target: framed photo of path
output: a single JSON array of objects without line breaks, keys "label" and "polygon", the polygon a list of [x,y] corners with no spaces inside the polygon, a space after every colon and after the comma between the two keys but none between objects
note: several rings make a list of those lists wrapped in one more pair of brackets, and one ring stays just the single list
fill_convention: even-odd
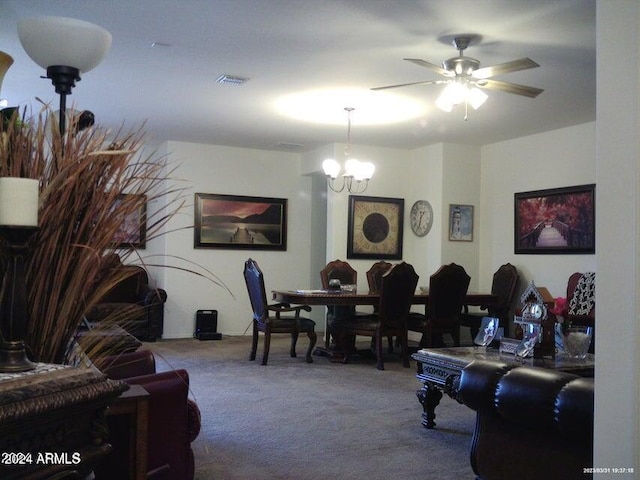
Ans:
[{"label": "framed photo of path", "polygon": [[404,199],[396,198],[356,196],[350,195],[349,200],[347,250],[347,258],[362,259],[383,259],[398,260],[402,259],[403,233]]},{"label": "framed photo of path", "polygon": [[514,195],[515,254],[595,254],[595,184],[584,185],[516,193]]}]

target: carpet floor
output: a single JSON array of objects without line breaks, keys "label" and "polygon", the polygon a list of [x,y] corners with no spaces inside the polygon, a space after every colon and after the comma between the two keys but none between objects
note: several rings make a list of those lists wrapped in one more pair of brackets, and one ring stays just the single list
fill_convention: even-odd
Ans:
[{"label": "carpet floor", "polygon": [[373,358],[364,355],[345,365],[330,363],[326,357],[314,356],[314,363],[308,364],[303,360],[308,338],[301,336],[298,343],[298,358],[290,358],[288,354],[289,336],[274,335],[268,365],[261,366],[262,336],[256,362],[249,362],[250,336],[226,337],[218,341],[199,341],[194,339],[164,340],[144,345],[155,352],[159,371],[181,368],[189,370],[191,394],[202,412],[202,431],[192,445],[195,456],[196,480],[324,480],[328,478],[344,480],[422,480],[426,479],[449,480],[474,479],[469,460],[470,443],[475,422],[474,412],[445,396],[436,410],[436,429],[428,430],[421,425],[421,407],[415,394],[421,385],[415,377],[416,363],[412,360],[410,369],[402,368],[397,356],[389,354],[385,360],[385,371],[377,371]]}]

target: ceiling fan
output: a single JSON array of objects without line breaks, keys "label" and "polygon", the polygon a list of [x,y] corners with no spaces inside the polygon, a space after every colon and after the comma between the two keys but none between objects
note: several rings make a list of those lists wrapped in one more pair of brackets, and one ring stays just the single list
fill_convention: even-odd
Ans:
[{"label": "ceiling fan", "polygon": [[[381,90],[421,84],[448,84],[443,93],[436,104],[445,111],[451,111],[451,107],[463,102],[477,108],[486,100],[486,94],[474,88],[497,90],[533,98],[537,97],[544,90],[538,88],[497,80],[492,80],[491,77],[508,73],[539,67],[539,64],[528,58],[524,58],[496,65],[480,68],[480,62],[474,58],[462,56],[464,51],[479,36],[467,35],[454,37],[452,43],[459,52],[459,56],[448,59],[443,62],[441,67],[421,59],[405,58],[405,60],[430,69],[447,78],[443,80],[430,80],[372,88],[371,90]],[[448,91],[449,98],[441,98]]]}]

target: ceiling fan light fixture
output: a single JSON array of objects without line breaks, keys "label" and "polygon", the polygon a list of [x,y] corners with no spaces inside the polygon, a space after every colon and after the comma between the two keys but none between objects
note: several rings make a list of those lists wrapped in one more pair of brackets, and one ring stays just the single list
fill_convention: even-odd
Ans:
[{"label": "ceiling fan light fixture", "polygon": [[465,87],[463,84],[457,81],[449,82],[436,101],[436,106],[446,112],[451,112],[452,108],[463,102],[466,96]]},{"label": "ceiling fan light fixture", "polygon": [[487,100],[488,96],[480,89],[470,85],[455,81],[449,83],[444,89],[436,101],[436,106],[442,110],[449,113],[456,106],[463,103],[467,103],[473,107],[476,110]]},{"label": "ceiling fan light fixture", "polygon": [[487,99],[488,95],[478,88],[473,87],[468,90],[467,100],[472,107],[476,110],[481,106],[482,106]]}]

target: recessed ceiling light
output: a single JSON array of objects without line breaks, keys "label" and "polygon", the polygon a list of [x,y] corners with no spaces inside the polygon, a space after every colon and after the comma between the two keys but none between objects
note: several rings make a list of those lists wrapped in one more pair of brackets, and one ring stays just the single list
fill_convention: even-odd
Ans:
[{"label": "recessed ceiling light", "polygon": [[155,48],[160,47],[171,47],[172,45],[167,43],[159,42],[152,42],[151,45],[151,47]]},{"label": "recessed ceiling light", "polygon": [[218,83],[225,84],[237,85],[241,85],[250,79],[248,78],[231,75],[223,74],[214,80]]}]

